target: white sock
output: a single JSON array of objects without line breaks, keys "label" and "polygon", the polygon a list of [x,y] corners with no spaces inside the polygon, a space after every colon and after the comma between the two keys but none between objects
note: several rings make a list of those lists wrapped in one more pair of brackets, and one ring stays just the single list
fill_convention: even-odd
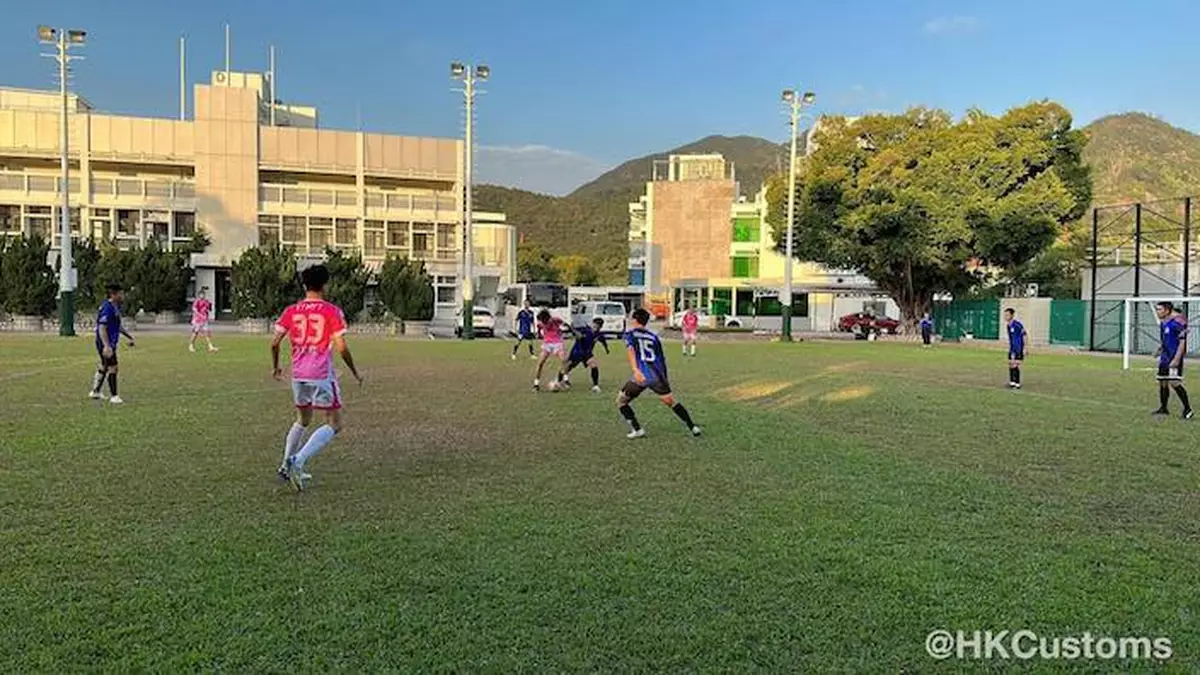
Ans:
[{"label": "white sock", "polygon": [[308,440],[295,456],[294,465],[297,469],[302,469],[308,460],[318,453],[326,445],[330,442],[337,433],[333,428],[328,425],[323,425],[312,433]]},{"label": "white sock", "polygon": [[533,385],[536,387],[540,385],[540,382],[538,378],[535,378],[533,382]]},{"label": "white sock", "polygon": [[94,375],[92,389],[93,392],[98,392],[100,391],[105,380],[106,374],[102,372],[97,371]]},{"label": "white sock", "polygon": [[694,344],[692,344],[690,350],[691,348],[691,355],[694,356],[696,352],[696,348]]},{"label": "white sock", "polygon": [[295,453],[299,447],[306,428],[298,423],[294,422],[286,437],[283,456],[283,462],[286,463],[287,458]]}]

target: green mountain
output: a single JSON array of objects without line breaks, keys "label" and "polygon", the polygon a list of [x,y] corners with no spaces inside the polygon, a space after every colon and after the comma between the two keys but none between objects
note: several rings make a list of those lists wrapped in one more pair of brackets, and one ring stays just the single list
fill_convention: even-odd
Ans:
[{"label": "green mountain", "polygon": [[664,159],[671,154],[720,154],[734,164],[736,177],[740,184],[742,194],[752,196],[759,190],[765,178],[786,164],[786,147],[762,138],[747,136],[730,137],[714,135],[673,149],[629,160],[572,192],[570,197],[587,197],[600,198],[619,197],[627,202],[635,199],[642,194],[645,183],[651,179],[654,159]]},{"label": "green mountain", "polygon": [[1173,126],[1152,116],[1141,113],[1125,113],[1097,119],[1084,129],[1090,139],[1083,158],[1092,168],[1094,204],[1099,205],[1200,195],[1200,136]]}]

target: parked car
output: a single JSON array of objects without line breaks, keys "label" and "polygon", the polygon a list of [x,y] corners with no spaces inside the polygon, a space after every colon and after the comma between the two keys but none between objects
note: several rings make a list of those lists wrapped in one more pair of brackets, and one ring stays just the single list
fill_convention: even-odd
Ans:
[{"label": "parked car", "polygon": [[614,301],[584,301],[573,306],[571,328],[575,331],[579,331],[582,327],[590,325],[595,318],[603,319],[602,335],[622,336],[628,327],[625,308],[622,303]]},{"label": "parked car", "polygon": [[879,333],[890,334],[898,334],[900,324],[898,320],[884,316],[876,316],[866,312],[858,312],[845,315],[840,318],[838,324],[838,330],[842,332],[853,332],[864,335],[873,330]]},{"label": "parked car", "polygon": [[[473,310],[472,328],[475,336],[482,336],[493,337],[495,333],[495,324],[496,322],[494,314],[491,310],[485,307],[475,306]],[[456,336],[461,336],[463,332],[463,326],[464,322],[461,307],[456,313],[457,318],[455,332]]]}]

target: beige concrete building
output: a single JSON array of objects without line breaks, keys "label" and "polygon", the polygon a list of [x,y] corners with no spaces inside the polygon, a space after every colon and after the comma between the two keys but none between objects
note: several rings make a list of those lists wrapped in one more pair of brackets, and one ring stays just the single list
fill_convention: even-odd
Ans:
[{"label": "beige concrete building", "polygon": [[[185,243],[198,228],[213,240],[207,252],[193,257],[197,284],[214,288],[218,308],[229,307],[229,266],[246,247],[280,241],[304,256],[319,257],[327,247],[358,251],[373,265],[394,254],[425,261],[435,281],[439,316],[454,315],[460,283],[463,246],[463,145],[460,140],[319,129],[315,108],[272,102],[269,78],[259,74],[216,71],[208,83],[193,87],[193,117],[187,121],[100,114],[84,99],[72,95],[69,108],[70,215],[76,235],[110,239],[125,246],[156,241],[167,249]],[[52,238],[57,232],[62,188],[59,167],[60,100],[57,93],[0,88],[0,236],[37,233]],[[479,295],[515,282],[516,236],[502,214],[478,214],[475,235],[476,288]]]},{"label": "beige concrete building", "polygon": [[[686,305],[702,308],[715,317],[744,326],[777,327],[781,310],[780,298],[787,259],[775,249],[775,237],[768,222],[765,190],[750,198],[741,195],[732,164],[719,155],[677,155],[656,163],[644,196],[630,205],[630,241],[629,284],[644,289],[650,304],[668,305],[671,312],[681,311]],[[816,264],[792,260],[793,308],[799,330],[829,330],[842,314],[867,310],[896,317],[895,304],[875,296],[873,283],[852,270],[832,270]]]}]

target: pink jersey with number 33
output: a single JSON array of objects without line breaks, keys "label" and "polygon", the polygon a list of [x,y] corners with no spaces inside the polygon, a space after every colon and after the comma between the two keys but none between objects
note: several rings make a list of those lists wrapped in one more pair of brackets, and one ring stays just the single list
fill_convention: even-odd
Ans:
[{"label": "pink jersey with number 33", "polygon": [[333,337],[343,335],[347,330],[342,310],[333,304],[322,300],[311,300],[305,299],[287,308],[276,323],[276,332],[287,334],[291,345],[292,379],[300,381],[321,381],[334,377],[332,341]]}]

